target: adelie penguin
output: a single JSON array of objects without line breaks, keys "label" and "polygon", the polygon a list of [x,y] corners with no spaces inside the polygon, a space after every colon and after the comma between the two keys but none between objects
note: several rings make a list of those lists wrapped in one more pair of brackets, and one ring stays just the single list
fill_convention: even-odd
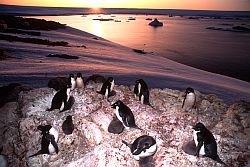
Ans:
[{"label": "adelie penguin", "polygon": [[58,91],[54,96],[52,100],[51,107],[51,108],[47,110],[50,111],[51,111],[55,109],[59,109],[60,112],[67,110],[69,110],[72,106],[74,102],[74,98],[72,97],[70,97],[70,91],[71,87],[70,85],[66,85],[68,86]]},{"label": "adelie penguin", "polygon": [[188,87],[185,92],[185,97],[183,101],[182,108],[184,111],[190,111],[194,108],[196,100],[196,96],[194,92],[194,89],[189,87]]},{"label": "adelie penguin", "polygon": [[76,87],[76,81],[74,75],[75,74],[70,74],[68,80],[68,85],[69,85],[72,87],[69,89],[74,90]]},{"label": "adelie penguin", "polygon": [[112,93],[115,84],[114,79],[111,77],[109,77],[103,84],[100,91],[98,91],[96,92],[105,96],[105,98],[107,98],[111,96],[111,91]]},{"label": "adelie penguin", "polygon": [[57,143],[58,139],[58,131],[50,125],[44,125],[46,126],[39,125],[37,129],[41,131],[42,132],[41,149],[36,153],[30,156],[31,157],[36,156],[42,154],[50,154],[50,155],[54,153],[58,153],[59,151]]},{"label": "adelie penguin", "polygon": [[142,104],[150,105],[151,106],[149,102],[149,91],[148,87],[146,83],[143,79],[138,79],[140,80],[136,80],[134,90],[135,99],[138,95],[139,99],[139,100],[141,103]]},{"label": "adelie penguin", "polygon": [[122,140],[123,143],[130,148],[130,150],[134,158],[135,159],[139,161],[140,159],[145,158],[151,156],[155,154],[157,150],[157,146],[156,141],[153,137],[147,135],[143,135],[138,138],[131,144],[127,143],[127,142]]},{"label": "adelie penguin", "polygon": [[110,106],[114,109],[115,109],[115,113],[117,118],[118,118],[120,122],[121,121],[123,125],[126,129],[133,128],[139,129],[142,130],[142,129],[138,127],[135,123],[135,119],[133,114],[130,108],[123,103],[123,102],[119,100]]},{"label": "adelie penguin", "polygon": [[81,73],[77,73],[76,82],[76,87],[79,88],[84,88],[84,81]]},{"label": "adelie penguin", "polygon": [[217,153],[217,144],[213,135],[203,124],[199,122],[193,128],[193,137],[196,147],[196,149],[195,154],[198,158],[200,154],[201,155],[208,157],[226,166],[227,166],[219,157]]},{"label": "adelie penguin", "polygon": [[72,120],[72,116],[67,116],[65,121],[64,121],[62,125],[62,129],[64,133],[64,134],[68,135],[72,134],[72,133],[74,129],[74,125]]}]

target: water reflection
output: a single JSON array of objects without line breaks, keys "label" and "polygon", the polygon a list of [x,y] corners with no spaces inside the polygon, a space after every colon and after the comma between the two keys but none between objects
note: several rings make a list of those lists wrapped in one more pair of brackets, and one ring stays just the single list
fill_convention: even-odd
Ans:
[{"label": "water reflection", "polygon": [[[221,31],[209,30],[205,28],[213,26],[217,27],[229,25],[248,25],[250,29],[249,20],[203,19],[190,19],[183,17],[154,16],[138,15],[116,15],[88,15],[87,17],[77,16],[43,16],[37,17],[50,20],[54,20],[84,31],[100,36],[104,38],[123,45],[134,48],[141,49],[157,54],[187,65],[213,72],[231,76],[237,78],[245,78],[245,80],[249,80],[248,72],[250,48],[249,45],[250,41],[250,33],[238,33]],[[145,19],[149,17],[152,18],[158,18],[159,21],[163,22],[164,26],[156,28],[147,25],[151,21]],[[122,22],[91,20],[95,18],[112,18]],[[137,19],[135,20],[128,20],[129,16]]]},{"label": "water reflection", "polygon": [[103,37],[103,32],[101,24],[102,23],[98,21],[94,21],[90,24],[92,24],[92,30],[93,34],[94,34],[98,36]]}]

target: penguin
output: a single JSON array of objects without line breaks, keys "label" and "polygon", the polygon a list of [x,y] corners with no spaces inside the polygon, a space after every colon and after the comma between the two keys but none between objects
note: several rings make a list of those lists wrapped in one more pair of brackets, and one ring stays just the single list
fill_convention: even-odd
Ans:
[{"label": "penguin", "polygon": [[67,105],[70,97],[70,94],[69,96],[71,86],[69,85],[66,86],[66,87],[58,91],[54,96],[52,100],[51,107],[51,108],[46,111],[51,111],[55,109],[59,109],[60,112],[64,111],[68,109],[69,109]]},{"label": "penguin", "polygon": [[107,98],[111,96],[111,91],[112,93],[115,83],[113,77],[109,77],[103,84],[101,90],[96,92],[103,95],[104,95],[105,98]]},{"label": "penguin", "polygon": [[142,104],[150,105],[152,107],[150,103],[149,102],[149,91],[148,87],[146,83],[143,79],[138,79],[140,80],[136,80],[134,89],[134,93],[135,99],[138,95],[139,99],[139,100],[141,103]]},{"label": "penguin", "polygon": [[157,146],[156,141],[153,137],[147,135],[143,135],[138,138],[131,144],[127,143],[126,141],[122,140],[122,144],[123,143],[130,148],[132,154],[135,160],[136,159],[138,161],[142,158],[148,157],[153,155],[155,154],[157,150]]},{"label": "penguin", "polygon": [[202,155],[210,158],[224,165],[226,165],[219,157],[217,153],[217,144],[213,135],[203,124],[199,122],[193,128],[193,137],[196,147],[196,156],[199,157],[199,155]]},{"label": "penguin", "polygon": [[148,87],[146,83],[143,79],[140,79],[136,80],[135,84],[136,83],[134,88],[134,92],[135,98],[140,95],[141,91],[148,91]]},{"label": "penguin", "polygon": [[64,121],[62,125],[62,129],[64,133],[64,134],[68,135],[72,134],[72,133],[74,129],[74,125],[72,121],[72,116],[67,116],[65,121]]},{"label": "penguin", "polygon": [[194,108],[196,100],[196,96],[194,92],[194,89],[189,87],[188,87],[185,92],[185,97],[183,101],[182,108],[184,111],[190,111]]},{"label": "penguin", "polygon": [[58,153],[59,151],[57,143],[58,139],[58,131],[50,125],[44,125],[46,126],[39,125],[37,129],[41,131],[42,132],[41,149],[36,153],[28,157],[33,157],[42,154],[50,154],[48,155],[55,153],[55,152]]},{"label": "penguin", "polygon": [[141,90],[140,94],[139,95],[139,100],[141,103],[142,104],[148,105],[152,107],[149,101],[149,91],[147,90]]},{"label": "penguin", "polygon": [[130,108],[123,103],[123,102],[119,100],[110,106],[114,109],[115,109],[115,112],[116,116],[126,129],[132,128],[136,128],[137,129],[142,130],[142,129],[138,127],[135,123],[134,115],[133,114]]},{"label": "penguin", "polygon": [[81,73],[77,73],[76,82],[76,87],[79,88],[84,88],[84,81]]},{"label": "penguin", "polygon": [[3,149],[3,145],[0,149],[0,167],[7,167],[8,165],[7,156],[2,154]]},{"label": "penguin", "polygon": [[68,83],[68,85],[71,85],[71,90],[74,90],[76,87],[76,81],[74,75],[75,74],[69,74]]}]

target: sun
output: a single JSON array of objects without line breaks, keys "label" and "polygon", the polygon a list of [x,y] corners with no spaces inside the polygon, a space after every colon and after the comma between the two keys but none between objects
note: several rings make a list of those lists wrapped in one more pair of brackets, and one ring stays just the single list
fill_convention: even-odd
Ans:
[{"label": "sun", "polygon": [[91,4],[90,5],[92,9],[98,10],[101,6],[101,0],[91,0]]}]

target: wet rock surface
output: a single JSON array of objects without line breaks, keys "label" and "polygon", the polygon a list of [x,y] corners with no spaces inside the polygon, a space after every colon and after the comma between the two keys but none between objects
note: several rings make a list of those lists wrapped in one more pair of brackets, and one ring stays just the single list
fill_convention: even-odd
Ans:
[{"label": "wet rock surface", "polygon": [[[58,110],[46,111],[50,106],[51,101],[56,91],[51,88],[43,88],[26,91],[22,91],[19,95],[17,102],[9,102],[0,108],[1,113],[0,122],[2,127],[0,131],[3,149],[2,154],[7,155],[9,166],[75,166],[87,166],[91,167],[100,166],[128,166],[132,167],[147,166],[153,166],[157,167],[166,166],[223,166],[208,158],[202,157],[198,158],[192,155],[186,154],[182,149],[183,145],[192,140],[192,126],[201,121],[214,135],[218,145],[218,153],[221,159],[228,165],[233,167],[246,166],[248,163],[250,155],[250,103],[241,101],[228,106],[220,99],[213,95],[205,95],[197,91],[195,93],[198,95],[196,108],[190,113],[184,113],[181,109],[183,99],[184,91],[165,89],[150,89],[150,100],[151,106],[141,104],[133,95],[133,86],[116,85],[114,88],[116,95],[111,97],[107,100],[101,95],[95,92],[102,87],[102,82],[89,82],[84,89],[75,89],[69,94],[74,97],[75,102],[71,109],[60,113]],[[133,141],[141,135],[147,135],[151,136],[156,140],[158,149],[154,156],[149,159],[137,161],[132,156],[129,148],[122,143],[122,140],[129,141]],[[30,158],[28,157],[40,150],[41,144],[41,135],[36,126],[50,124],[59,132],[58,148],[60,153],[52,155],[40,155]],[[123,101],[132,111],[135,117],[136,124],[144,130],[133,129],[135,128],[123,129],[114,117],[114,110],[110,105],[119,100]],[[71,135],[64,135],[62,128],[62,124],[70,114],[75,128]],[[112,124],[117,125],[114,129]]]}]

